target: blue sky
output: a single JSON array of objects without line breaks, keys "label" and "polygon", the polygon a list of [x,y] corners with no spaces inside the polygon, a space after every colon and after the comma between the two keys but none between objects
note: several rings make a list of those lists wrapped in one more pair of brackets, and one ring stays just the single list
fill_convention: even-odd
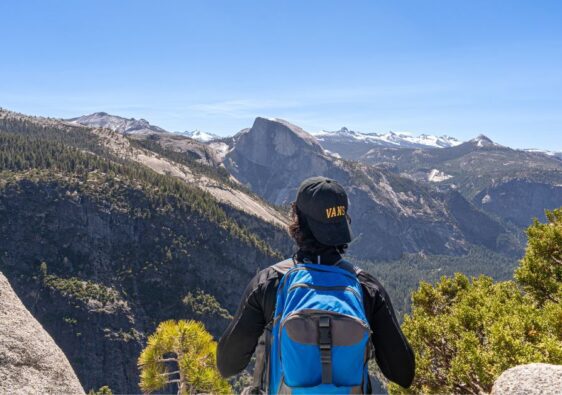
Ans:
[{"label": "blue sky", "polygon": [[17,1],[0,1],[0,106],[25,113],[58,117],[71,117],[98,111],[145,119],[169,130],[201,130],[226,135],[251,125],[256,116],[281,117],[312,131],[344,127],[369,132],[402,131],[451,135],[465,140],[482,133],[503,144],[518,147],[536,147],[562,151],[562,1],[328,1],[212,1]]}]

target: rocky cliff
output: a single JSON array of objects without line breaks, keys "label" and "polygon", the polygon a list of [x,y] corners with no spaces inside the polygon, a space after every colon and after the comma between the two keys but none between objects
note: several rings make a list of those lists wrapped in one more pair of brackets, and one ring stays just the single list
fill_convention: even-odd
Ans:
[{"label": "rocky cliff", "polygon": [[0,393],[5,394],[11,393],[32,394],[80,394],[84,392],[80,383],[66,357],[49,335],[23,305],[2,273],[0,271]]},{"label": "rocky cliff", "polygon": [[512,149],[495,143],[485,136],[481,136],[457,146],[435,149],[374,148],[358,159],[363,163],[375,165],[383,163],[393,167],[395,171],[413,178],[417,181],[429,185],[433,188],[441,190],[455,189],[481,209],[520,228],[528,226],[534,216],[544,220],[544,210],[558,208],[562,201],[562,162],[556,156],[538,152]]},{"label": "rocky cliff", "polygon": [[553,209],[559,207],[562,203],[562,184],[551,183],[547,181],[513,178],[515,179],[500,180],[479,192],[473,199],[474,204],[489,212],[507,220],[512,223],[520,227],[526,227],[530,225],[534,217],[538,217],[543,222],[545,218],[544,211]]},{"label": "rocky cliff", "polygon": [[293,200],[300,182],[307,177],[321,175],[335,179],[345,187],[350,199],[350,214],[357,239],[353,244],[351,252],[365,259],[397,259],[404,253],[423,251],[430,254],[461,254],[466,252],[470,245],[477,245],[510,254],[519,252],[517,244],[504,226],[476,208],[461,195],[453,191],[437,192],[384,168],[365,165],[336,158],[324,151],[315,138],[296,126],[285,121],[257,118],[252,128],[242,131],[231,140],[231,148],[224,160],[225,167],[239,180],[253,191],[270,202],[279,205],[287,204]]}]

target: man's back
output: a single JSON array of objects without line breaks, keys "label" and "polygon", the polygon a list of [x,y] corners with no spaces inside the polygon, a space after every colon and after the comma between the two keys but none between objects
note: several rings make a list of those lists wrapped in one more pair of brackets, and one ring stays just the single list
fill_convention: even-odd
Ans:
[{"label": "man's back", "polygon": [[[295,265],[294,259],[289,259],[260,271],[249,283],[242,297],[242,301],[231,323],[219,341],[217,357],[217,365],[222,375],[226,377],[233,375],[243,370],[247,365],[266,326],[272,322],[275,308],[277,292],[281,279],[288,270]],[[363,304],[368,322],[372,331],[371,340],[375,350],[375,358],[383,373],[388,379],[406,387],[410,385],[414,375],[414,355],[397,322],[388,295],[380,283],[371,275],[363,271],[359,271],[356,275],[362,288]],[[341,261],[341,256],[333,251],[320,257],[321,265],[332,265]]]}]

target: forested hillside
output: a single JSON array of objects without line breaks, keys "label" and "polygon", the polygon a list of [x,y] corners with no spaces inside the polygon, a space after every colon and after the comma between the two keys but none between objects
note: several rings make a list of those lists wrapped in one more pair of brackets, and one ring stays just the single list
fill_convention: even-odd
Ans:
[{"label": "forested hillside", "polygon": [[[85,128],[38,127],[35,123],[2,125],[0,135],[0,269],[10,280],[20,298],[65,352],[86,390],[108,385],[116,392],[138,392],[138,373],[136,362],[148,333],[161,321],[172,318],[195,318],[205,323],[216,336],[226,323],[224,311],[233,311],[245,284],[256,271],[274,262],[287,253],[288,238],[282,229],[217,201],[208,193],[175,177],[159,174],[143,166],[116,158],[97,143],[97,138]],[[267,235],[268,243],[258,235]]]}]

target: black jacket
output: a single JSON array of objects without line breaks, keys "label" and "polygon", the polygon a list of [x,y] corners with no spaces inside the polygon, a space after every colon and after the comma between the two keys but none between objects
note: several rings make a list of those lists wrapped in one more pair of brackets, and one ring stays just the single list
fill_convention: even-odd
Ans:
[{"label": "black jacket", "polygon": [[[253,354],[259,338],[262,334],[266,325],[273,319],[276,300],[276,292],[282,274],[270,267],[259,272],[250,282],[245,290],[239,307],[232,321],[219,341],[217,352],[217,363],[219,371],[225,378],[235,374],[245,369]],[[414,353],[403,334],[397,321],[388,295],[380,283],[371,275],[362,271],[357,275],[363,290],[365,311],[372,331],[372,340],[375,350],[375,358],[383,374],[390,380],[404,387],[409,387],[414,377],[415,365]],[[319,257],[321,264],[333,264],[340,260],[341,256],[334,250]]]}]

